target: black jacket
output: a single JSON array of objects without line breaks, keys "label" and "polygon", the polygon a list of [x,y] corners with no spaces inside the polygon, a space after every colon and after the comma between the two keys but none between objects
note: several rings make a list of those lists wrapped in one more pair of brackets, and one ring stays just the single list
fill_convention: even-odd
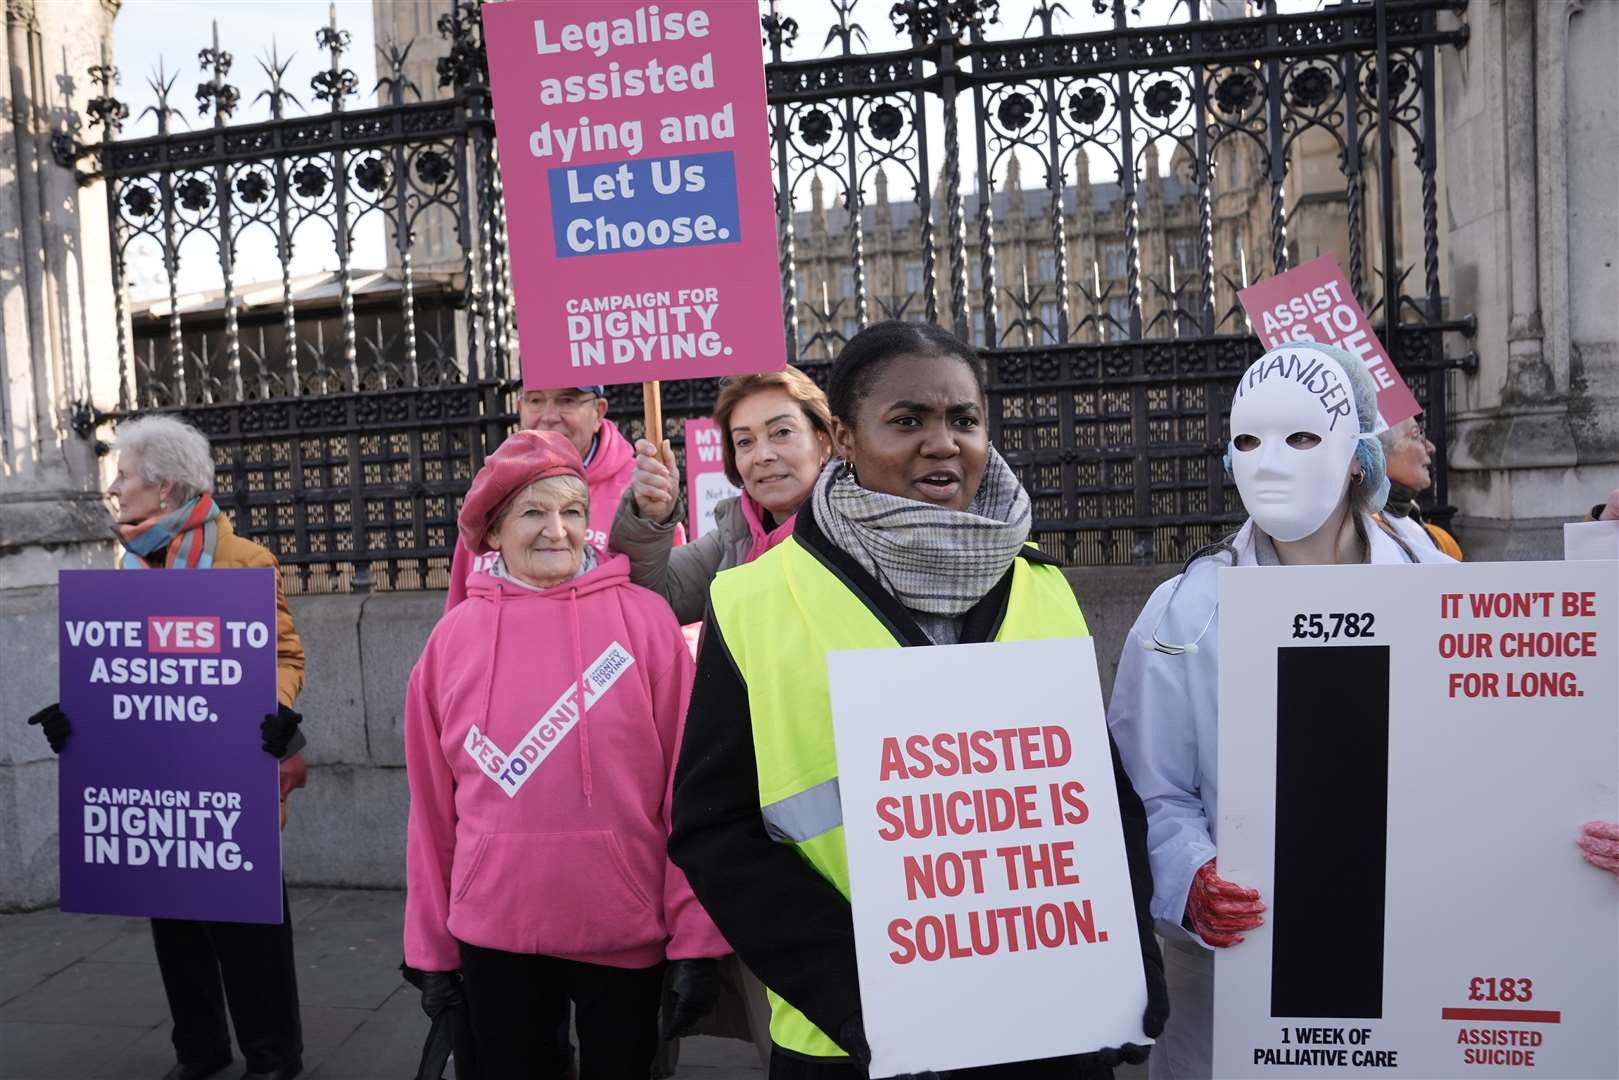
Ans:
[{"label": "black jacket", "polygon": [[[767,985],[833,1038],[861,1011],[851,904],[791,848],[768,837],[761,814],[747,690],[709,607],[675,781],[670,857],[686,874],[697,897],[743,962]],[[1112,755],[1150,1000],[1149,1011],[1167,1014],[1161,958],[1148,911],[1152,890],[1146,845],[1147,823],[1144,809],[1112,747]],[[932,644],[904,607],[867,572],[826,538],[807,505],[797,518],[794,538],[859,596],[904,647]],[[1005,614],[1012,574],[1011,569],[965,616],[960,641],[967,643],[993,641]],[[1034,549],[1026,547],[1023,559],[1051,562]]]}]

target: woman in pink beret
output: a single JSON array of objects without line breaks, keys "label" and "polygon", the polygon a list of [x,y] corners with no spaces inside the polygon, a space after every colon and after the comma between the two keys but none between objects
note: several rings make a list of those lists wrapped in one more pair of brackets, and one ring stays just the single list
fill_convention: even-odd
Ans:
[{"label": "woman in pink beret", "polygon": [[469,1014],[481,1077],[533,1076],[556,1057],[553,1026],[533,1022],[572,1000],[580,1048],[580,1079],[647,1076],[659,1039],[658,1010],[666,963],[675,1004],[665,1014],[665,1037],[691,1027],[719,993],[715,959],[730,950],[667,855],[671,779],[692,679],[692,661],[679,626],[663,599],[630,583],[627,558],[604,559],[585,542],[590,502],[580,455],[565,435],[519,430],[484,462],[458,518],[462,540],[472,554],[498,554],[490,569],[470,576],[467,597],[437,625],[410,679],[404,724],[410,797],[404,949],[407,965],[423,972],[423,1008],[432,1016],[463,1005]]}]

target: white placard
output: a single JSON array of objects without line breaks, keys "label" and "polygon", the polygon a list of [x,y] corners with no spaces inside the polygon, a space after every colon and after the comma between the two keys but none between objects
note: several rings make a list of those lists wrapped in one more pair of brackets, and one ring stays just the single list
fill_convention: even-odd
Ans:
[{"label": "white placard", "polygon": [[1565,560],[1572,561],[1603,560],[1619,559],[1619,521],[1596,521],[1565,524]]},{"label": "white placard", "polygon": [[[1540,563],[1222,569],[1220,583],[1219,869],[1222,877],[1258,889],[1269,906],[1265,925],[1216,957],[1214,1076],[1225,1078],[1380,1076],[1443,1078],[1507,1075],[1611,1079],[1619,1074],[1619,891],[1613,876],[1584,863],[1574,841],[1587,819],[1619,819],[1619,564]],[[1370,988],[1353,1011],[1324,1016],[1319,1002],[1360,984]],[[1386,717],[1386,777],[1366,752]],[[1361,745],[1346,752],[1339,734],[1353,725]],[[1313,888],[1299,886],[1311,863],[1324,867]],[[1325,823],[1300,843],[1300,821]],[[1335,948],[1359,937],[1354,954],[1332,957]],[[1382,939],[1381,950],[1365,944],[1369,924]]]},{"label": "white placard", "polygon": [[873,1056],[872,1077],[1074,1054],[1146,1039],[1142,1031],[1146,988],[1112,764],[1091,638],[833,653],[828,659],[865,1031]]},{"label": "white placard", "polygon": [[722,471],[696,474],[691,481],[695,495],[691,522],[694,538],[711,532],[715,525],[715,509],[720,502],[741,494],[741,489],[730,483]]},{"label": "white placard", "polygon": [[719,502],[742,493],[741,489],[730,483],[724,471],[723,443],[726,436],[712,420],[707,418],[693,418],[685,421],[685,436],[689,522],[688,527],[692,540],[711,532],[715,525],[714,511]]}]

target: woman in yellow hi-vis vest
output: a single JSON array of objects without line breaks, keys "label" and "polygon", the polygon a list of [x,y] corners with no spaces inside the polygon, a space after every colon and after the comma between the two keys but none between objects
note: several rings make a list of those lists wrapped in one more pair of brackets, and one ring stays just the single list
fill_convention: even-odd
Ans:
[{"label": "woman in yellow hi-vis vest", "polygon": [[[860,1001],[825,656],[840,650],[1081,636],[1087,633],[1082,614],[1059,568],[1026,542],[1032,518],[1030,497],[989,441],[983,376],[973,349],[937,327],[888,321],[868,328],[848,343],[834,365],[829,392],[837,453],[798,515],[792,537],[751,563],[721,573],[714,582],[675,786],[670,854],[729,943],[771,991],[771,1080],[855,1080],[869,1060]],[[1143,1030],[1156,1037],[1168,1013],[1162,961],[1151,927],[1145,813],[1113,753],[1149,997]],[[1108,1078],[1115,1064],[1144,1060],[1146,1047],[1126,1046],[1078,1058],[1050,1059],[952,1072],[952,1078]]]}]

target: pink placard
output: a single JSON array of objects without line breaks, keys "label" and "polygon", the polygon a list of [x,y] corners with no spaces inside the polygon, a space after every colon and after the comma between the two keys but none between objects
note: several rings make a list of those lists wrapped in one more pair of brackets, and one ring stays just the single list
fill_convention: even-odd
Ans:
[{"label": "pink placard", "polygon": [[495,111],[525,388],[538,388],[696,378],[777,370],[786,363],[758,6],[734,0],[663,0],[655,4],[608,0],[512,0],[482,7]]},{"label": "pink placard", "polygon": [[714,508],[720,501],[741,493],[725,476],[722,444],[725,434],[710,418],[687,419],[685,426],[685,441],[689,530],[693,540],[709,532],[714,526]]},{"label": "pink placard", "polygon": [[1312,341],[1335,345],[1365,360],[1378,387],[1378,410],[1384,423],[1391,426],[1423,411],[1373,330],[1333,255],[1324,255],[1280,275],[1257,282],[1238,294],[1254,331],[1268,350],[1291,341]]}]

